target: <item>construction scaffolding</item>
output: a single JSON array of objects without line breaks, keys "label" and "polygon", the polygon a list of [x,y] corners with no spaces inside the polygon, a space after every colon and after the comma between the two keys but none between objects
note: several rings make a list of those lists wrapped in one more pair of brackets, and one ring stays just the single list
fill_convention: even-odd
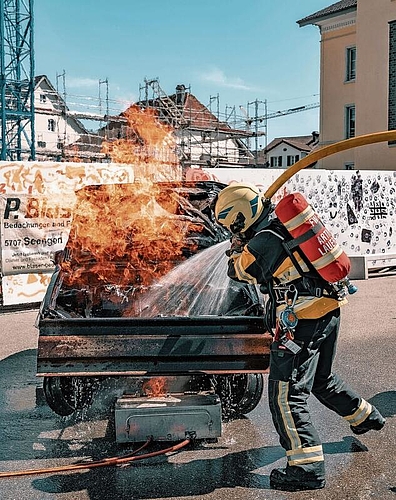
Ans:
[{"label": "construction scaffolding", "polygon": [[[109,121],[123,120],[119,113],[122,106],[127,107],[128,103],[109,99],[109,78],[98,80],[98,96],[84,96],[68,93],[66,89],[66,71],[56,75],[56,88],[51,84],[45,75],[36,77],[35,103],[37,155],[39,160],[74,161],[88,161],[97,162],[108,161],[105,154],[101,153],[101,145],[108,131]],[[39,84],[44,79],[44,85]],[[109,114],[114,111],[114,117]]]},{"label": "construction scaffolding", "polygon": [[[178,155],[183,166],[197,165],[218,166],[222,164],[244,165],[252,163],[253,156],[245,141],[256,134],[247,128],[237,129],[230,124],[225,115],[221,117],[219,95],[211,96],[206,106],[199,102],[191,92],[191,88],[184,85],[177,85],[175,94],[169,95],[161,88],[158,78],[153,79],[146,79],[139,89],[139,105],[144,108],[153,107],[157,110],[160,119],[174,128],[178,141]],[[231,113],[230,117],[236,118],[235,113]]]},{"label": "construction scaffolding", "polygon": [[[177,85],[173,94],[166,93],[161,86],[158,78],[144,80],[139,87],[139,100],[136,104],[142,109],[153,108],[158,116],[159,121],[173,128],[176,140],[176,154],[183,167],[196,166],[218,167],[223,166],[264,166],[266,157],[261,152],[267,148],[267,123],[269,119],[318,107],[319,103],[307,105],[271,113],[267,112],[267,101],[256,100],[248,103],[246,107],[240,106],[238,115],[235,106],[227,107],[223,114],[220,110],[220,99],[219,94],[210,97],[207,105],[202,104],[192,93],[190,86]],[[56,84],[54,88],[46,76],[36,77],[36,88],[32,106],[36,116],[35,140],[36,144],[36,157],[40,160],[105,162],[111,160],[102,150],[102,142],[123,139],[137,140],[127,123],[126,112],[132,104],[109,98],[109,78],[98,79],[98,97],[77,95],[67,92],[66,71],[56,74]],[[40,78],[45,80],[40,88]]]},{"label": "construction scaffolding", "polygon": [[[159,114],[160,119],[174,127],[179,140],[180,150],[179,154],[183,165],[196,165],[219,166],[223,163],[260,166],[266,164],[266,157],[265,152],[268,146],[268,120],[320,107],[318,102],[268,113],[267,99],[263,101],[258,99],[247,103],[247,107],[238,106],[242,114],[237,114],[235,106],[231,107],[226,106],[225,113],[220,113],[220,105],[219,94],[210,97],[208,105],[205,106],[197,101],[191,93],[191,89],[181,85],[176,86],[176,95],[167,95],[159,84],[159,79],[145,79],[144,84],[139,86],[139,105],[143,107],[155,107]],[[200,149],[200,154],[193,156],[193,150]],[[260,156],[262,150],[264,154]]]}]

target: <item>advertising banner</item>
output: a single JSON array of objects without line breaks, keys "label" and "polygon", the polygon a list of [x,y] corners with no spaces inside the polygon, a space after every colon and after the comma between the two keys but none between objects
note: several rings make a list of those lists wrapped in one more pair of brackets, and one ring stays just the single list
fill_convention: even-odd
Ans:
[{"label": "advertising banner", "polygon": [[24,304],[37,304],[41,302],[45,294],[46,290],[51,278],[52,273],[27,273],[23,274],[3,276],[2,279],[2,284],[3,302],[5,306]]},{"label": "advertising banner", "polygon": [[0,162],[0,266],[1,278],[0,297],[4,306],[40,302],[43,298],[54,268],[53,255],[56,251],[63,249],[68,238],[76,190],[88,185],[99,184],[128,183],[134,182],[134,167],[130,165],[111,163],[96,164],[92,163],[42,162],[5,162]]},{"label": "advertising banner", "polygon": [[18,196],[0,195],[1,252],[2,272],[3,276],[17,274],[53,271],[54,266],[53,261],[53,253],[63,249],[66,243],[70,228],[74,198],[73,194],[55,199],[19,194]]}]

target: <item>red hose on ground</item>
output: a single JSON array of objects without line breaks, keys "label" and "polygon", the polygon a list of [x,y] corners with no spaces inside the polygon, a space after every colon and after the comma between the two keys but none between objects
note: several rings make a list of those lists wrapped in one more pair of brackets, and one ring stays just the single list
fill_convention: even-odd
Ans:
[{"label": "red hose on ground", "polygon": [[152,441],[150,439],[131,454],[123,457],[113,457],[100,460],[95,462],[74,464],[43,469],[31,469],[18,471],[0,472],[0,478],[20,477],[20,476],[44,474],[59,472],[72,471],[123,464],[156,456],[161,455],[178,450],[188,445],[191,441],[190,438],[168,448],[137,456],[136,454],[147,446]]}]

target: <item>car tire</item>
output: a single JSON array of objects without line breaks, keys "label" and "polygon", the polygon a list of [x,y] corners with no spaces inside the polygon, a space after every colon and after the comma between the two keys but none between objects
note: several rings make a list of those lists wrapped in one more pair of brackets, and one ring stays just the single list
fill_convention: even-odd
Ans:
[{"label": "car tire", "polygon": [[48,406],[56,413],[61,416],[68,416],[72,414],[76,411],[84,408],[88,408],[92,403],[95,384],[90,378],[66,377],[58,377],[44,377],[43,386],[44,393]]},{"label": "car tire", "polygon": [[244,415],[252,411],[259,403],[262,397],[264,384],[262,374],[237,374],[235,375],[213,376],[213,385],[215,392],[219,395],[222,405],[223,415],[228,416],[232,414],[240,414]]}]

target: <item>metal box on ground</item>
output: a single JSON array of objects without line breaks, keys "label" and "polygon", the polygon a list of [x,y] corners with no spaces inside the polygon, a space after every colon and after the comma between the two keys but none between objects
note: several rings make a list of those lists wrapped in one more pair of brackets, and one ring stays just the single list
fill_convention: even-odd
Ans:
[{"label": "metal box on ground", "polygon": [[198,439],[213,439],[221,436],[221,405],[219,397],[214,393],[184,394],[176,393],[157,397],[141,397],[125,394],[116,401],[115,410],[116,442],[144,442],[150,437],[155,441],[176,441],[187,438]]}]

